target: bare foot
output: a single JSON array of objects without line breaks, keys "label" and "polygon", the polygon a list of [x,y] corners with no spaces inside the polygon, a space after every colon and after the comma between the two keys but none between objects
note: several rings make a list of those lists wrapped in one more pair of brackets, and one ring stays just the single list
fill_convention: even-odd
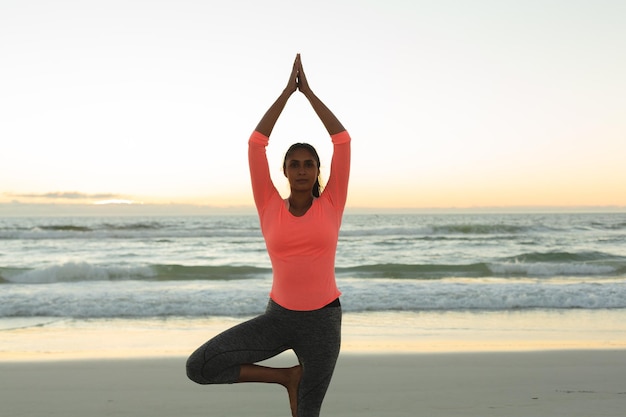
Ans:
[{"label": "bare foot", "polygon": [[297,417],[297,413],[298,391],[303,372],[301,364],[290,368],[277,368],[261,366],[254,364],[243,364],[240,368],[240,373],[238,382],[254,382],[277,383],[285,387],[288,391],[289,400],[292,413],[292,417]]},{"label": "bare foot", "polygon": [[297,417],[297,408],[298,390],[299,386],[302,376],[302,365],[298,365],[288,369],[289,378],[288,382],[285,386],[288,391],[289,400],[291,409],[292,417]]}]

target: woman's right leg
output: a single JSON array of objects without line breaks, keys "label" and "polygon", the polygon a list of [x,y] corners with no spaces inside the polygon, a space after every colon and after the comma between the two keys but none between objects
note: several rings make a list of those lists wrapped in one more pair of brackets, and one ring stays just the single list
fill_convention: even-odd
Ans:
[{"label": "woman's right leg", "polygon": [[284,333],[279,328],[275,320],[266,313],[260,316],[238,325],[216,336],[198,348],[187,360],[187,375],[193,381],[200,384],[219,384],[241,382],[245,380],[251,381],[257,378],[261,382],[274,382],[281,383],[278,381],[261,381],[261,379],[277,379],[283,375],[279,373],[271,373],[271,368],[267,368],[250,365],[277,355],[289,348],[283,339]]},{"label": "woman's right leg", "polygon": [[236,326],[218,335],[204,344],[189,357],[187,363],[187,374],[190,379],[200,384],[213,384],[243,382],[255,382],[276,383],[286,387],[288,394],[292,416],[296,416],[297,411],[298,391],[302,374],[302,367],[298,365],[290,368],[274,368],[257,365],[255,363],[277,355],[290,348],[285,340],[285,335],[290,333],[279,327],[280,320],[267,313]]}]

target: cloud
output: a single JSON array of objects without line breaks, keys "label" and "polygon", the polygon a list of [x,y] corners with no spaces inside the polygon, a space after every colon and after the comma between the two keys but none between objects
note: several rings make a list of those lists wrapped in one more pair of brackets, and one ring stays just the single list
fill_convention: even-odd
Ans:
[{"label": "cloud", "polygon": [[131,200],[123,199],[106,199],[108,200],[103,200],[95,202],[94,204],[97,205],[128,205],[133,204],[135,203]]},{"label": "cloud", "polygon": [[38,193],[20,194],[16,194],[6,193],[7,196],[20,198],[35,199],[48,199],[52,200],[56,199],[69,200],[89,200],[96,199],[100,200],[105,199],[116,199],[120,197],[119,195],[107,193],[94,194],[90,194],[73,191],[71,192],[58,192]]}]

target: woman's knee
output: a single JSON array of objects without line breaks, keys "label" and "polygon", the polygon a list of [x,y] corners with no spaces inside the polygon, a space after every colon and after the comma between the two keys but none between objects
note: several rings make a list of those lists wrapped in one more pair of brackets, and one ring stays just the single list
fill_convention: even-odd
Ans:
[{"label": "woman's knee", "polygon": [[199,384],[209,384],[208,380],[204,377],[204,368],[205,362],[203,357],[196,351],[187,359],[186,366],[186,370],[187,376],[190,380]]},{"label": "woman's knee", "polygon": [[207,353],[203,350],[199,349],[188,358],[186,365],[186,371],[189,379],[199,384],[223,384],[234,383],[238,379],[239,369],[239,365],[231,360],[227,359],[228,355],[216,354],[210,355],[210,359],[206,359]]}]

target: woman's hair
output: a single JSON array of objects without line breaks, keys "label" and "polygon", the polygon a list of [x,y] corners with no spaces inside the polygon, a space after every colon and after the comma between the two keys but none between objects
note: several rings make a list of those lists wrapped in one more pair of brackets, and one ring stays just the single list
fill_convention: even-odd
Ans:
[{"label": "woman's hair", "polygon": [[317,152],[313,146],[307,143],[295,143],[290,146],[285,155],[283,163],[283,173],[286,169],[286,164],[287,160],[291,154],[295,151],[299,149],[303,149],[309,151],[313,156],[316,161],[318,170],[318,176],[312,190],[313,197],[319,197],[321,193],[321,188],[319,171],[320,167],[320,160],[319,156]]}]

